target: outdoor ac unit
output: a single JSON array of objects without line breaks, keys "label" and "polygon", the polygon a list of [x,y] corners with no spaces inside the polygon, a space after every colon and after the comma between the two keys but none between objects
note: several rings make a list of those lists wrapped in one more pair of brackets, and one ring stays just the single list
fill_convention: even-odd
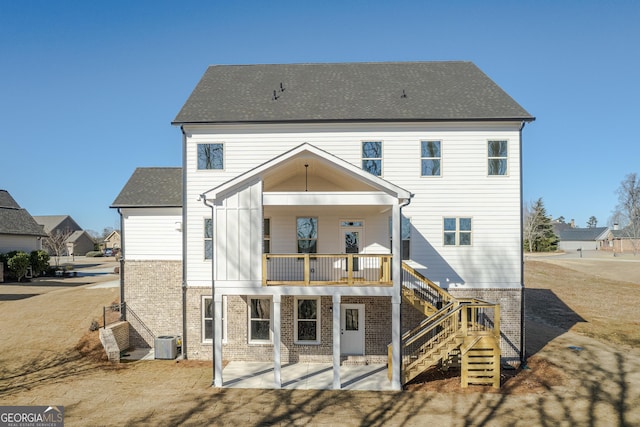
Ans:
[{"label": "outdoor ac unit", "polygon": [[175,359],[177,356],[177,340],[175,336],[160,336],[154,339],[154,353],[155,359]]}]

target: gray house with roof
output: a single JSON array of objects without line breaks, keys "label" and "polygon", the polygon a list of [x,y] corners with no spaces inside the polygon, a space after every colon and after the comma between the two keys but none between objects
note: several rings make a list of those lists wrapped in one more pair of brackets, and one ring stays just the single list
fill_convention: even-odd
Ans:
[{"label": "gray house with roof", "polygon": [[[137,329],[140,340],[148,330],[154,335],[181,335],[183,355],[191,359],[214,359],[214,385],[223,386],[222,360],[272,361],[275,388],[283,385],[283,364],[304,361],[332,363],[334,388],[341,388],[341,364],[386,364],[395,390],[430,366],[460,364],[464,383],[499,384],[500,362],[517,364],[524,357],[522,312],[521,157],[523,126],[535,119],[471,62],[416,62],[400,63],[283,64],[209,67],[172,123],[182,131],[182,168],[137,169],[111,206],[119,210],[122,222],[122,298],[146,327]],[[473,358],[483,366],[470,369]]]},{"label": "gray house with roof", "polygon": [[558,249],[567,252],[581,250],[586,251],[601,250],[607,247],[606,242],[610,232],[608,227],[599,227],[583,228],[575,227],[571,224],[561,223],[553,223],[554,231],[559,238],[558,245]]},{"label": "gray house with roof", "polygon": [[26,210],[20,207],[7,190],[0,190],[0,253],[6,253],[12,251],[23,251],[28,253],[34,250],[38,250],[42,249],[42,238],[47,236],[43,229]]}]

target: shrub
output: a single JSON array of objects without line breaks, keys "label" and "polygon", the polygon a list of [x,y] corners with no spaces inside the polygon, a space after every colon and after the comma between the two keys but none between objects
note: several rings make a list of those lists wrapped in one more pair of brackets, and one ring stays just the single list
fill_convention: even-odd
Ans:
[{"label": "shrub", "polygon": [[10,271],[19,283],[23,279],[27,272],[30,265],[30,260],[29,255],[24,252],[17,252],[14,256],[8,259],[7,264]]},{"label": "shrub", "polygon": [[50,258],[49,254],[45,251],[41,250],[31,251],[30,258],[30,263],[34,275],[37,276],[41,275],[44,271],[45,273],[49,267],[49,262]]},{"label": "shrub", "polygon": [[100,251],[89,251],[91,252],[87,252],[85,256],[88,257],[102,257],[105,255]]}]

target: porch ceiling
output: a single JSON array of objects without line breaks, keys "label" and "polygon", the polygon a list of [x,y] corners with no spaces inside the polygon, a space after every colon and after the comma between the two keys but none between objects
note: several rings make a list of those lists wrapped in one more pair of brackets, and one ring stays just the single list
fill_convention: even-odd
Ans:
[{"label": "porch ceiling", "polygon": [[363,216],[368,216],[380,214],[389,210],[389,206],[264,206],[264,216],[288,215],[305,216],[337,216],[345,218],[354,219]]}]

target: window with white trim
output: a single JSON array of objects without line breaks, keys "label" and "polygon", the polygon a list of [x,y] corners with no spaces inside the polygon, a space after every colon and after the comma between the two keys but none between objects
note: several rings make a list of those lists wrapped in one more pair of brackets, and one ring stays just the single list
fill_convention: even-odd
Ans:
[{"label": "window with white trim", "polygon": [[[402,260],[410,260],[411,234],[411,224],[410,219],[403,216],[401,216],[401,235],[402,241],[401,246]],[[389,217],[389,228],[390,248],[393,248],[392,231],[393,222],[391,217]]]},{"label": "window with white trim", "polygon": [[493,176],[498,175],[507,175],[508,163],[508,142],[504,140],[488,141],[488,175]]},{"label": "window with white trim", "polygon": [[204,218],[204,231],[203,229],[204,236],[204,259],[209,260],[213,258],[213,222],[211,218]]},{"label": "window with white trim", "polygon": [[210,143],[208,144],[197,144],[197,166],[198,170],[209,170],[213,169],[218,170],[222,170],[224,166],[224,145],[221,143]]},{"label": "window with white trim", "polygon": [[295,344],[320,344],[321,339],[320,334],[321,329],[320,324],[320,317],[321,301],[320,297],[309,298],[309,297],[301,298],[296,297],[295,300],[294,323]]},{"label": "window with white trim", "polygon": [[249,328],[249,343],[272,343],[271,324],[272,320],[271,315],[271,297],[249,297],[249,311],[248,315],[249,319],[248,330]]},{"label": "window with white trim", "polygon": [[362,141],[362,169],[371,173],[377,176],[382,176],[382,141]]},{"label": "window with white trim", "polygon": [[441,176],[441,141],[421,141],[421,176]]},{"label": "window with white trim", "polygon": [[313,217],[300,217],[296,219],[297,245],[297,253],[317,253],[318,223],[318,219]]},{"label": "window with white trim", "polygon": [[470,246],[472,242],[472,220],[468,217],[445,217],[443,221],[444,238],[443,241],[445,246]]},{"label": "window with white trim", "polygon": [[[212,296],[202,296],[202,343],[212,343],[214,331],[213,325],[214,309],[214,302]],[[227,323],[226,319],[227,305],[227,296],[223,296],[222,313],[222,336],[223,342],[227,342]]]},{"label": "window with white trim", "polygon": [[263,253],[270,253],[271,251],[270,227],[270,218],[263,218]]}]

